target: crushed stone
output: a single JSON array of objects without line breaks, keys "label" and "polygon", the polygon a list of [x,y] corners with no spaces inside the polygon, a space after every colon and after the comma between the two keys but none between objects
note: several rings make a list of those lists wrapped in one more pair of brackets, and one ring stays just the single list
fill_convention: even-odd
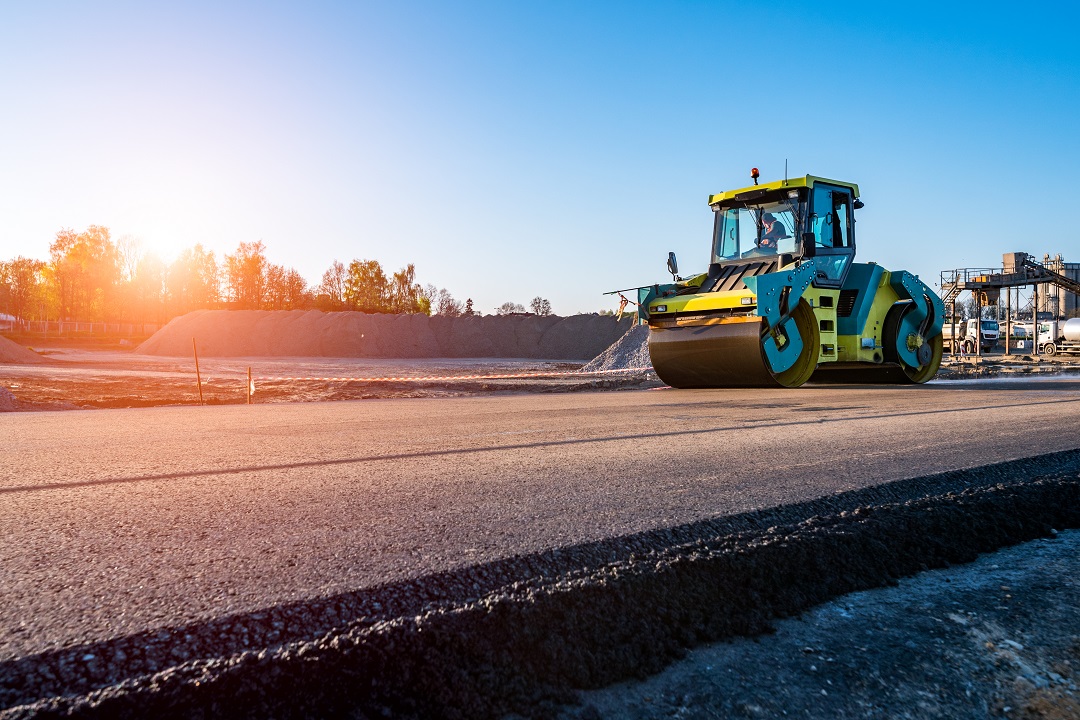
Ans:
[{"label": "crushed stone", "polygon": [[641,368],[651,370],[652,366],[648,346],[649,329],[647,325],[634,325],[614,343],[582,368],[582,372],[592,372]]},{"label": "crushed stone", "polygon": [[4,337],[0,336],[0,364],[34,364],[46,362],[44,358],[37,353],[14,342]]}]

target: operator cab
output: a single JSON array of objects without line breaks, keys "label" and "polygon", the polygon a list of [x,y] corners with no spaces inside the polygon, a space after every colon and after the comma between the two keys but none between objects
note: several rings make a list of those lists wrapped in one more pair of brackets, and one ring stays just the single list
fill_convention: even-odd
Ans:
[{"label": "operator cab", "polygon": [[715,214],[710,274],[726,266],[759,263],[763,260],[778,260],[780,268],[802,258],[816,257],[818,271],[814,285],[821,287],[839,287],[846,276],[855,253],[853,210],[862,206],[856,186],[809,176],[711,196],[710,204]]}]

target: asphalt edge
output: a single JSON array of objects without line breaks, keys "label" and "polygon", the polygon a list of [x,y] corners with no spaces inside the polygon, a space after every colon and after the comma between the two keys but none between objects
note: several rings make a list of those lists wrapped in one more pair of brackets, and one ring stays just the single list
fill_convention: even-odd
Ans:
[{"label": "asphalt edge", "polygon": [[[861,500],[879,500],[855,506],[834,497],[800,505],[801,520],[741,530],[705,523],[664,531],[668,541],[633,546],[610,562],[583,571],[506,585],[468,602],[450,602],[420,614],[343,627],[318,638],[230,656],[199,660],[81,695],[45,698],[0,712],[0,718],[47,717],[303,717],[337,715],[356,717],[498,717],[513,713],[540,718],[572,698],[575,689],[592,688],[657,671],[689,646],[726,637],[767,632],[773,619],[790,615],[842,594],[886,584],[928,568],[968,561],[1001,547],[1052,534],[1053,529],[1080,527],[1080,452],[1072,451],[1039,458],[952,472],[875,488],[876,493],[852,493]],[[906,500],[896,498],[896,486],[923,488],[923,497]]]}]

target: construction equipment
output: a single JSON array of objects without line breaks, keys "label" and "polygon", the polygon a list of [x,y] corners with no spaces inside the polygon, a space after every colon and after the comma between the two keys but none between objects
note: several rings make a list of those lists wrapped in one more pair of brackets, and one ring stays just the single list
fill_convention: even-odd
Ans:
[{"label": "construction equipment", "polygon": [[654,369],[662,381],[674,387],[799,386],[808,381],[924,383],[936,375],[941,361],[944,306],[936,294],[910,272],[886,270],[874,263],[855,263],[855,210],[863,206],[857,185],[810,175],[759,185],[757,168],[751,174],[756,185],[708,197],[715,216],[709,271],[686,278],[679,277],[675,254],[669,254],[668,267],[674,282],[637,288],[639,318],[650,326],[649,349]]}]

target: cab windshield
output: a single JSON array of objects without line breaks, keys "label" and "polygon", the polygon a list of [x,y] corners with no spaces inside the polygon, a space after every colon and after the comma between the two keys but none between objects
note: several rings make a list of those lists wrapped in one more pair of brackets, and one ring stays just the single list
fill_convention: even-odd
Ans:
[{"label": "cab windshield", "polygon": [[987,331],[999,331],[999,325],[997,321],[988,320],[984,320],[981,324],[982,330]]},{"label": "cab windshield", "polygon": [[[816,262],[814,285],[820,287],[841,287],[855,254],[853,209],[858,206],[852,188],[818,180],[811,187],[747,190],[713,205],[715,216],[711,264],[716,265],[757,261],[780,255],[799,257],[810,251]],[[806,244],[813,241],[812,249]]]},{"label": "cab windshield", "polygon": [[801,208],[797,197],[793,198],[784,197],[770,202],[748,203],[722,208],[718,211],[715,223],[712,263],[717,263],[736,259],[796,252],[798,230],[801,214]]}]

